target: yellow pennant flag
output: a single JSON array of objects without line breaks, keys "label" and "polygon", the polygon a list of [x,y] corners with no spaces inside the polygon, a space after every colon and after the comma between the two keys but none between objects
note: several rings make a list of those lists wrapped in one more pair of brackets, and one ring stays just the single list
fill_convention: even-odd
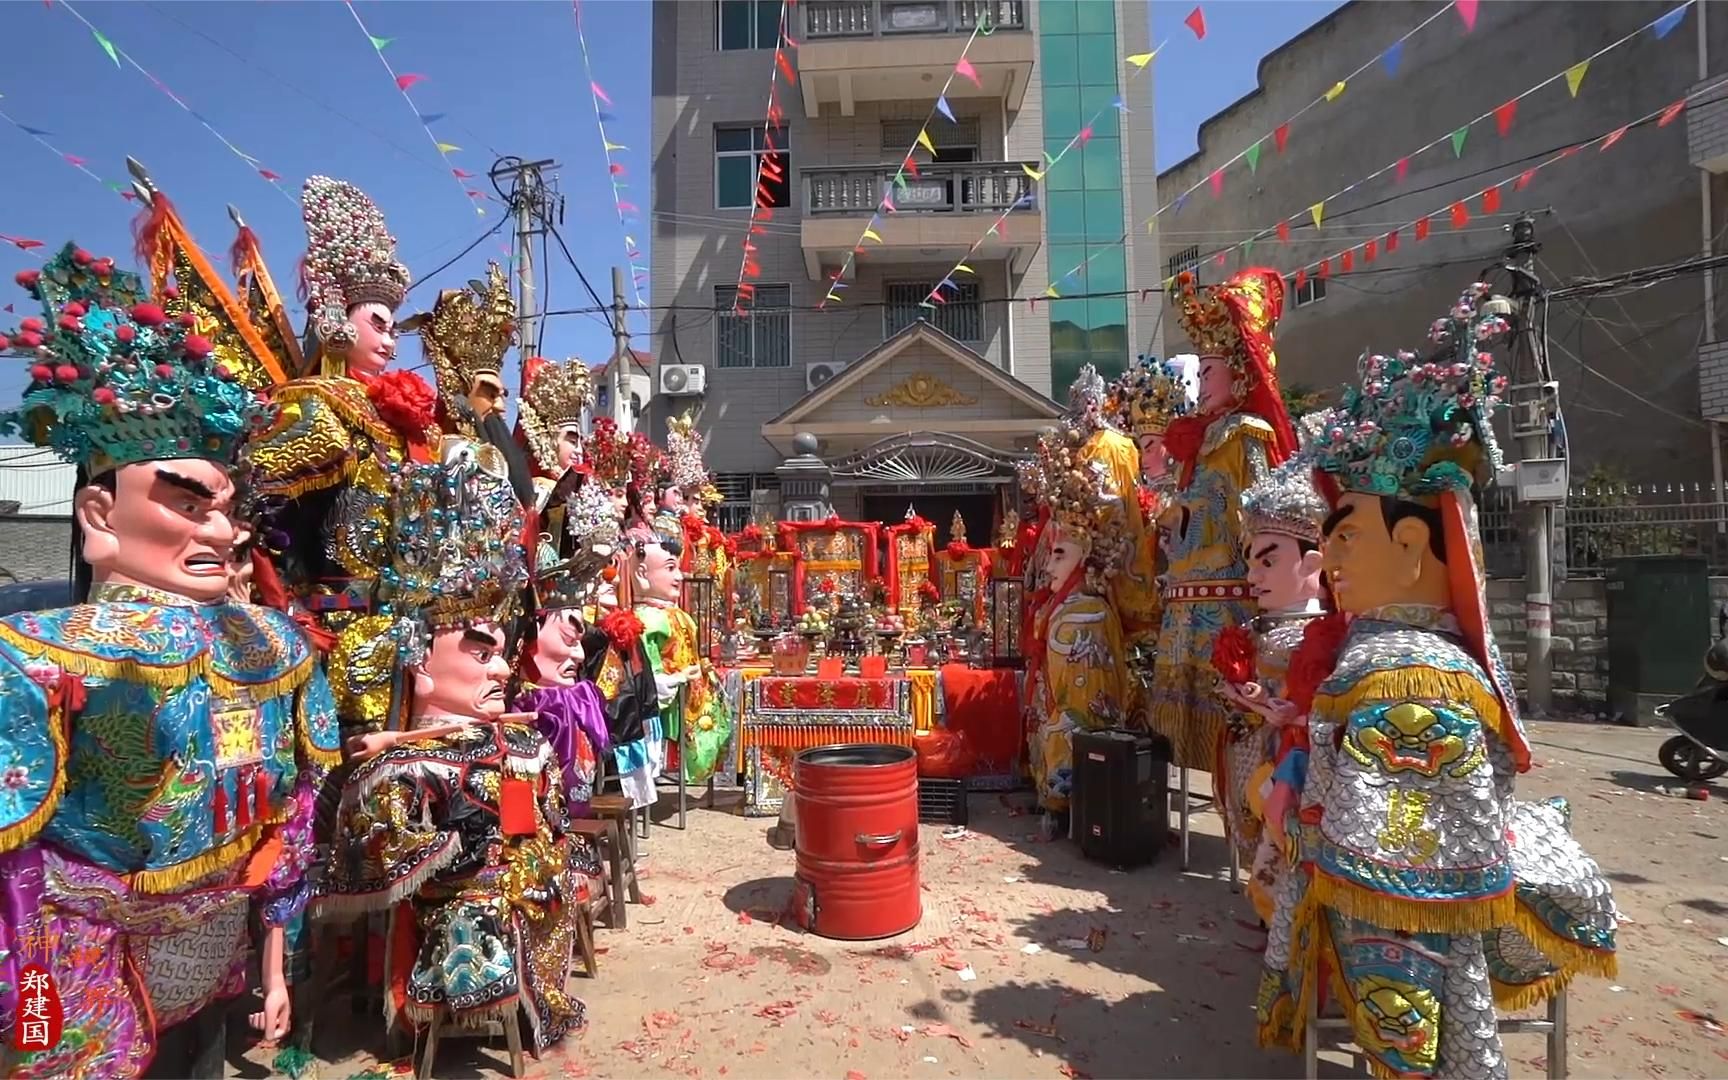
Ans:
[{"label": "yellow pennant flag", "polygon": [[627,234],[624,238],[627,245],[633,248],[637,246],[632,236]]},{"label": "yellow pennant flag", "polygon": [[1342,80],[1333,85],[1325,94],[1325,100],[1328,102],[1333,102],[1346,91],[1346,82]]},{"label": "yellow pennant flag", "polygon": [[975,271],[967,265],[963,263],[959,263],[953,268],[957,272],[961,272],[974,275]]},{"label": "yellow pennant flag", "polygon": [[1310,210],[1311,216],[1314,224],[1317,229],[1321,227],[1324,209],[1324,202],[1323,201],[1311,205]]},{"label": "yellow pennant flag", "polygon": [[463,149],[457,145],[440,142],[436,144],[438,150],[442,153],[446,154]]},{"label": "yellow pennant flag", "polygon": [[605,150],[609,152],[615,152],[627,150],[627,146],[620,144],[613,143],[603,139],[603,145]]},{"label": "yellow pennant flag", "polygon": [[1156,50],[1139,54],[1130,55],[1125,58],[1125,62],[1143,70],[1152,60],[1155,56]]},{"label": "yellow pennant flag", "polygon": [[870,228],[866,228],[861,236],[865,239],[869,239],[877,241],[879,243],[883,241],[880,235]]},{"label": "yellow pennant flag", "polygon": [[926,129],[921,129],[918,134],[916,142],[934,156],[936,151]]},{"label": "yellow pennant flag", "polygon": [[1061,295],[1055,286],[1051,285],[1046,288],[1044,295],[1051,298],[1060,298]]},{"label": "yellow pennant flag", "polygon": [[835,303],[842,303],[841,297],[832,291],[827,294],[827,301]]},{"label": "yellow pennant flag", "polygon": [[1028,164],[1022,162],[1022,168],[1025,174],[1034,181],[1040,181],[1044,178],[1044,173],[1035,169]]},{"label": "yellow pennant flag", "polygon": [[1565,72],[1565,77],[1571,98],[1576,98],[1591,62],[1587,59],[1568,68]]},{"label": "yellow pennant flag", "polygon": [[1173,275],[1165,279],[1163,286],[1163,291],[1167,293],[1174,291],[1176,276]]}]

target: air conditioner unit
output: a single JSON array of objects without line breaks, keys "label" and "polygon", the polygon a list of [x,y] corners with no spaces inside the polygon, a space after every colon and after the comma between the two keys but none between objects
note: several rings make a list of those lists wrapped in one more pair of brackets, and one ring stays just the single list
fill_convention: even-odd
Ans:
[{"label": "air conditioner unit", "polygon": [[814,391],[833,379],[845,370],[847,366],[847,362],[818,362],[808,364],[806,368],[806,386],[807,392]]},{"label": "air conditioner unit", "polygon": [[702,364],[662,364],[658,370],[659,393],[668,396],[697,396],[705,393],[706,370]]}]

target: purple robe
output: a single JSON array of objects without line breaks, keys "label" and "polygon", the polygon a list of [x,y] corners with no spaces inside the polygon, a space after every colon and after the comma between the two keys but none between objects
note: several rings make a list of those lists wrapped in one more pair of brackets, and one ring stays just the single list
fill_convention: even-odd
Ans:
[{"label": "purple robe", "polygon": [[603,699],[594,683],[583,681],[571,686],[534,688],[527,689],[516,698],[515,709],[535,714],[535,726],[551,745],[558,759],[564,780],[567,805],[572,816],[586,816],[596,780],[594,773],[585,776],[577,740],[585,738],[591,751],[592,768],[597,769],[599,756],[608,749],[609,739]]}]

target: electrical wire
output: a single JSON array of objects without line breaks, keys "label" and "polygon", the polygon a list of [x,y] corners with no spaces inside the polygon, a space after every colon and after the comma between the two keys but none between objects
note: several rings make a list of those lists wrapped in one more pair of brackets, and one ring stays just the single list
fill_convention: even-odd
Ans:
[{"label": "electrical wire", "polygon": [[500,218],[494,225],[450,259],[432,271],[422,274],[417,274],[408,291],[410,292],[436,277],[471,252],[488,238],[496,234],[507,222],[508,218]]},{"label": "electrical wire", "polygon": [[599,317],[600,312],[612,312],[612,307],[603,301],[574,257],[557,227],[549,221],[544,221],[545,228],[557,242],[566,259],[575,271],[583,287],[595,304],[594,309],[571,309],[564,311],[549,310],[542,313],[542,320],[555,315],[570,314],[590,314],[612,331],[612,325],[609,319]]}]

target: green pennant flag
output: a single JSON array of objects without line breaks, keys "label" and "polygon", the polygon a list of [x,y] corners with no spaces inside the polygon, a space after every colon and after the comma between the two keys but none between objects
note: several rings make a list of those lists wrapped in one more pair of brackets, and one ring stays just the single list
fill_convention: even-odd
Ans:
[{"label": "green pennant flag", "polygon": [[1469,125],[1464,125],[1453,131],[1450,138],[1455,157],[1461,157],[1462,151],[1469,132]]},{"label": "green pennant flag", "polygon": [[117,67],[121,66],[116,49],[112,42],[98,30],[92,29],[92,34],[97,42]]},{"label": "green pennant flag", "polygon": [[1257,141],[1245,152],[1245,159],[1252,174],[1257,172],[1257,166],[1261,151],[1261,143]]},{"label": "green pennant flag", "polygon": [[381,51],[393,42],[394,38],[376,36],[372,35],[368,35],[376,51]]},{"label": "green pennant flag", "polygon": [[1251,258],[1254,242],[1254,238],[1249,238],[1243,242],[1241,248],[1243,261],[1246,262]]}]

